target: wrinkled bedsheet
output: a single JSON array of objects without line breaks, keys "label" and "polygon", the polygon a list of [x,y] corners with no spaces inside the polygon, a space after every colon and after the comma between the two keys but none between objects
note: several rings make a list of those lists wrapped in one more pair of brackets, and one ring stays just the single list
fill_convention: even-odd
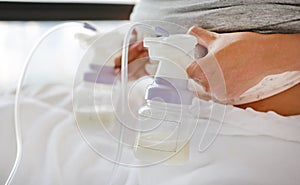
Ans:
[{"label": "wrinkled bedsheet", "polygon": [[[260,113],[250,109],[244,110],[228,106],[227,112],[221,132],[211,147],[203,153],[191,152],[192,160],[181,166],[175,166],[157,165],[141,168],[119,167],[118,171],[113,184],[120,185],[213,185],[219,184],[226,185],[283,185],[298,185],[300,181],[300,116],[282,117],[273,112]],[[24,150],[22,160],[19,169],[12,184],[21,185],[102,185],[107,184],[113,168],[113,164],[97,155],[85,142],[80,135],[76,126],[72,109],[71,87],[59,85],[48,85],[44,86],[26,87],[23,92],[24,96],[21,101],[22,114],[21,115]],[[13,113],[15,96],[13,92],[4,94],[0,98],[0,148],[0,184],[4,184],[15,159],[16,150]],[[202,101],[201,114],[205,116],[209,102]],[[192,147],[197,147],[197,137],[194,142],[190,142]],[[214,115],[216,122],[219,115]],[[107,150],[111,146],[107,142]]]}]

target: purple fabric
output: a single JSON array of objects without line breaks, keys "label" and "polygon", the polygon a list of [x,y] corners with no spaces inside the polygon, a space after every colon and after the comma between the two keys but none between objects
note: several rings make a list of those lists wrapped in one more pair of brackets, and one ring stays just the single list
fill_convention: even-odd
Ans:
[{"label": "purple fabric", "polygon": [[145,98],[149,100],[163,101],[169,103],[180,104],[184,104],[188,105],[192,104],[193,95],[191,91],[188,90],[188,80],[178,79],[163,77],[155,77],[154,83],[148,86]]}]

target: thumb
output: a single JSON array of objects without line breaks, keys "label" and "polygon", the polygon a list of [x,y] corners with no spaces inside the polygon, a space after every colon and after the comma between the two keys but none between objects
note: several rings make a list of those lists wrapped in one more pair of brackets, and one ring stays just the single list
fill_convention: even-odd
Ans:
[{"label": "thumb", "polygon": [[209,31],[202,28],[196,26],[192,26],[188,31],[188,34],[194,35],[198,39],[198,43],[206,47],[207,49],[210,46],[213,41],[215,41],[218,36],[218,34],[214,32]]},{"label": "thumb", "polygon": [[186,68],[186,71],[189,77],[202,86],[206,92],[209,92],[209,85],[208,80],[204,72],[199,64],[196,61],[192,63]]}]

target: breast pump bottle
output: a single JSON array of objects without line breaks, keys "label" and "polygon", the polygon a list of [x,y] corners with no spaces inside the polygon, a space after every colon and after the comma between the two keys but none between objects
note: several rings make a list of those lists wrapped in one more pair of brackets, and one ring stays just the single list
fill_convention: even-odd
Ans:
[{"label": "breast pump bottle", "polygon": [[159,38],[149,37],[144,39],[144,46],[148,48],[149,55],[150,59],[159,61],[159,65],[153,83],[147,87],[144,106],[139,109],[139,114],[138,127],[140,130],[136,139],[135,149],[134,153],[137,158],[150,163],[156,163],[163,162],[166,164],[181,164],[189,159],[189,140],[192,134],[192,126],[195,122],[194,118],[189,109],[189,107],[192,103],[193,96],[192,92],[188,90],[188,77],[185,71],[186,66],[193,61],[193,55],[197,39],[191,35],[181,34],[176,35],[171,35],[167,37],[157,37]]},{"label": "breast pump bottle", "polygon": [[118,79],[115,72],[113,59],[120,53],[120,49],[123,36],[120,32],[112,32],[104,35],[93,38],[87,38],[87,41],[82,42],[92,42],[91,40],[95,40],[86,53],[82,60],[82,66],[78,67],[84,69],[78,74],[79,78],[74,93],[74,98],[76,110],[75,109],[77,123],[81,126],[89,126],[93,129],[93,125],[101,126],[107,128],[117,122],[116,116],[118,107],[117,107],[119,91]]},{"label": "breast pump bottle", "polygon": [[99,124],[104,127],[108,127],[117,121],[115,116],[116,112],[116,104],[117,98],[112,96],[116,95],[117,88],[113,86],[116,78],[114,72],[114,68],[109,66],[103,66],[91,64],[90,67],[93,71],[84,74],[83,78],[83,82],[76,88],[76,92],[74,92],[74,97],[76,94],[76,110],[75,110],[77,122],[82,125],[90,126],[94,124]]}]

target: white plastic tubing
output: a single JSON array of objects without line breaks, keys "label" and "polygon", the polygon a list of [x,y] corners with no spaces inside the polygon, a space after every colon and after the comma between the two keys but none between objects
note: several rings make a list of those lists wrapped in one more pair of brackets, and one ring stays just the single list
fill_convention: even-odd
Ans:
[{"label": "white plastic tubing", "polygon": [[56,26],[52,28],[42,35],[38,41],[31,50],[28,56],[25,61],[25,63],[18,82],[16,90],[15,105],[14,110],[15,126],[15,130],[17,149],[16,158],[14,164],[10,173],[5,183],[5,185],[11,185],[11,184],[20,164],[22,156],[23,149],[22,146],[22,135],[21,131],[20,112],[20,93],[24,82],[25,76],[29,66],[31,60],[36,50],[48,36],[54,32],[59,30],[68,26],[77,26],[84,27],[84,23],[76,22],[70,22],[68,23],[64,23]]},{"label": "white plastic tubing", "polygon": [[117,175],[117,172],[121,158],[123,149],[124,128],[124,124],[126,124],[127,120],[127,107],[128,103],[127,94],[128,72],[128,53],[131,35],[133,31],[136,27],[141,26],[151,30],[155,31],[153,27],[147,24],[141,23],[135,23],[130,26],[130,27],[126,34],[125,34],[122,48],[121,69],[121,118],[123,118],[123,124],[122,122],[120,126],[119,137],[119,141],[117,151],[116,158],[112,172],[112,174],[110,177],[108,185],[112,185],[116,175]]},{"label": "white plastic tubing", "polygon": [[[41,37],[31,50],[26,60],[17,85],[16,92],[14,112],[15,124],[15,129],[17,149],[16,158],[14,164],[8,177],[4,185],[11,185],[20,164],[23,150],[22,145],[22,136],[20,114],[20,94],[30,62],[36,50],[48,36],[54,32],[59,30],[68,26],[84,26],[84,23],[76,22],[70,22],[68,23],[64,23],[56,26],[52,28],[42,35]],[[124,118],[124,123],[126,123],[126,119],[127,111],[126,109],[128,101],[127,100],[127,93],[128,71],[128,49],[130,41],[130,36],[133,30],[138,26],[142,26],[149,29],[154,30],[152,26],[146,24],[140,23],[134,23],[129,29],[124,38],[122,53],[121,81],[121,106],[122,104],[121,111],[121,117]],[[113,184],[114,177],[116,176],[122,153],[123,147],[123,143],[124,127],[122,123],[119,135],[119,141],[118,145],[116,158],[114,166],[111,177],[110,176],[109,184]]]}]

